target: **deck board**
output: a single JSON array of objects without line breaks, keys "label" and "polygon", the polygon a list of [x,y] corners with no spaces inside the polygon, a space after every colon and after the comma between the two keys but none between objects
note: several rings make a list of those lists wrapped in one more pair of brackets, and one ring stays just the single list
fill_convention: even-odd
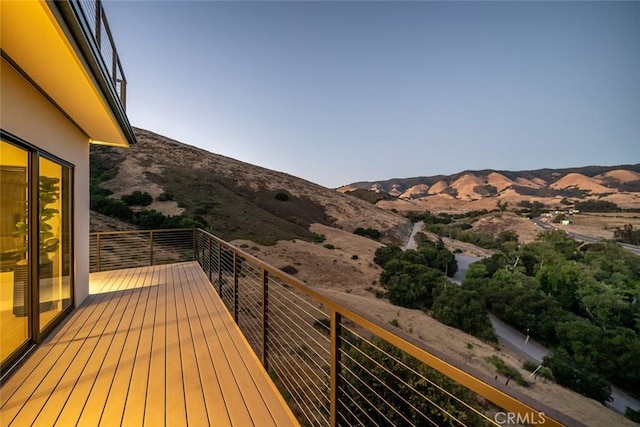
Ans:
[{"label": "deck board", "polygon": [[0,388],[0,425],[26,425],[151,425],[279,426],[298,425],[296,421],[204,274],[196,263],[191,262],[91,274],[92,294],[29,358]]}]

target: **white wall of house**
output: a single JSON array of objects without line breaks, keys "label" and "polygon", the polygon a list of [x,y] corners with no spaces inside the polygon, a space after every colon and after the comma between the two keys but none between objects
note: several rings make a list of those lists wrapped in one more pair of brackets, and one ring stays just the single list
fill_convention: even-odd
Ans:
[{"label": "white wall of house", "polygon": [[75,286],[75,305],[79,304],[88,296],[89,290],[89,137],[79,129],[6,61],[1,58],[0,83],[0,126],[7,131],[37,147],[74,165],[74,228],[75,244],[74,248],[76,277]]}]

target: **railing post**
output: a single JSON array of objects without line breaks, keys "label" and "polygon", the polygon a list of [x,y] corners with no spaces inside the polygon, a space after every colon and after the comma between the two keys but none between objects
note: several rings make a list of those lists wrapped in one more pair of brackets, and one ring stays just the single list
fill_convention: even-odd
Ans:
[{"label": "railing post", "polygon": [[101,270],[101,236],[98,232],[97,237],[97,271],[100,272]]},{"label": "railing post", "polygon": [[239,285],[238,257],[235,251],[234,253],[233,267],[234,287],[233,315],[237,325],[239,320],[238,313],[238,307]]},{"label": "railing post", "polygon": [[331,344],[330,361],[330,426],[334,427],[338,425],[339,402],[339,379],[340,375],[341,333],[341,314],[332,308],[331,312],[330,325],[330,346]]},{"label": "railing post", "polygon": [[[209,256],[208,254],[209,259],[208,264],[208,274],[209,280],[212,284],[213,283],[212,276],[214,268],[213,267],[213,241],[210,237],[207,244],[209,251],[208,250]],[[204,243],[203,245],[203,265],[204,263]]]},{"label": "railing post", "polygon": [[154,233],[152,229],[150,232],[150,265],[153,266],[154,264],[154,260],[153,251],[154,247],[153,242]]},{"label": "railing post", "polygon": [[[198,255],[198,248],[197,231],[199,230],[194,228],[193,237],[194,256],[194,260],[195,260],[200,263],[200,259]],[[202,260],[203,260],[204,263],[204,257]]]},{"label": "railing post", "polygon": [[[203,242],[200,249],[201,249],[201,253],[200,257],[202,260],[203,265],[204,265],[205,253],[206,249],[206,245],[204,243],[204,239]],[[209,241],[209,245],[210,247],[210,243]]]},{"label": "railing post", "polygon": [[262,328],[262,359],[263,367],[267,372],[269,368],[268,363],[268,273],[264,268],[262,271],[262,280],[263,284],[262,289],[262,313],[263,317]]},{"label": "railing post", "polygon": [[217,251],[218,257],[217,263],[218,271],[218,287],[219,295],[222,295],[222,262],[221,258],[222,254],[222,247],[220,242],[218,242],[218,247]]},{"label": "railing post", "polygon": [[112,74],[111,79],[114,87],[118,86],[117,85],[117,56],[118,58],[117,50],[115,45],[112,34],[109,38],[112,51]]},{"label": "railing post", "polygon": [[98,47],[99,50],[101,50],[101,31],[100,29],[101,25],[102,5],[102,1],[100,0],[96,0],[95,9],[96,7],[95,26],[95,34]]},{"label": "railing post", "polygon": [[125,78],[121,79],[120,92],[121,101],[124,108],[126,109],[126,87],[127,83],[125,79],[123,79]]}]

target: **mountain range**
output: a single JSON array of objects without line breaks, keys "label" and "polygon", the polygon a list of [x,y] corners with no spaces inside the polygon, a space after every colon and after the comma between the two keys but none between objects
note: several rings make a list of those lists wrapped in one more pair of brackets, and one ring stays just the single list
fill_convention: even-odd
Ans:
[{"label": "mountain range", "polygon": [[575,201],[594,199],[609,201],[617,204],[621,207],[640,207],[640,164],[611,166],[594,166],[558,169],[543,169],[523,171],[498,171],[494,170],[466,171],[451,175],[439,175],[366,182],[358,182],[339,188],[339,192],[361,195],[365,191],[407,200],[422,199],[433,197],[449,198],[468,202],[485,199],[516,201],[520,199],[547,199],[548,202]]}]

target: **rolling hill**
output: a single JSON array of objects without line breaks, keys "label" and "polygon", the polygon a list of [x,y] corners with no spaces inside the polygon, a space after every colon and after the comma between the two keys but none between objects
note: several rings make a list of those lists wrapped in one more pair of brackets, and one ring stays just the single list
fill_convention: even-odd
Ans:
[{"label": "rolling hill", "polygon": [[[558,206],[591,199],[610,201],[624,208],[640,208],[640,164],[613,166],[593,166],[562,169],[543,169],[528,171],[497,171],[493,170],[465,171],[457,174],[446,176],[441,175],[387,180],[371,182],[358,182],[342,187],[338,191],[348,193],[356,189],[373,191],[394,196],[399,195],[398,199],[406,201],[419,201],[442,205],[448,200],[452,206],[461,206],[459,202],[471,202],[475,205],[482,206],[496,205],[496,201],[517,203],[524,200],[539,200],[550,206]],[[389,201],[383,204],[389,209]]]},{"label": "rolling hill", "polygon": [[91,164],[93,187],[100,186],[99,192],[111,193],[108,198],[117,200],[136,191],[149,193],[154,199],[145,209],[154,210],[168,216],[185,215],[205,221],[215,234],[225,239],[246,239],[261,243],[274,243],[279,240],[300,239],[308,240],[313,237],[308,227],[315,223],[331,226],[351,232],[358,227],[377,229],[383,233],[383,241],[401,243],[405,240],[411,229],[410,222],[402,216],[380,208],[359,198],[344,194],[287,174],[256,166],[200,149],[142,129],[134,128],[138,143],[126,149],[92,145]]}]

